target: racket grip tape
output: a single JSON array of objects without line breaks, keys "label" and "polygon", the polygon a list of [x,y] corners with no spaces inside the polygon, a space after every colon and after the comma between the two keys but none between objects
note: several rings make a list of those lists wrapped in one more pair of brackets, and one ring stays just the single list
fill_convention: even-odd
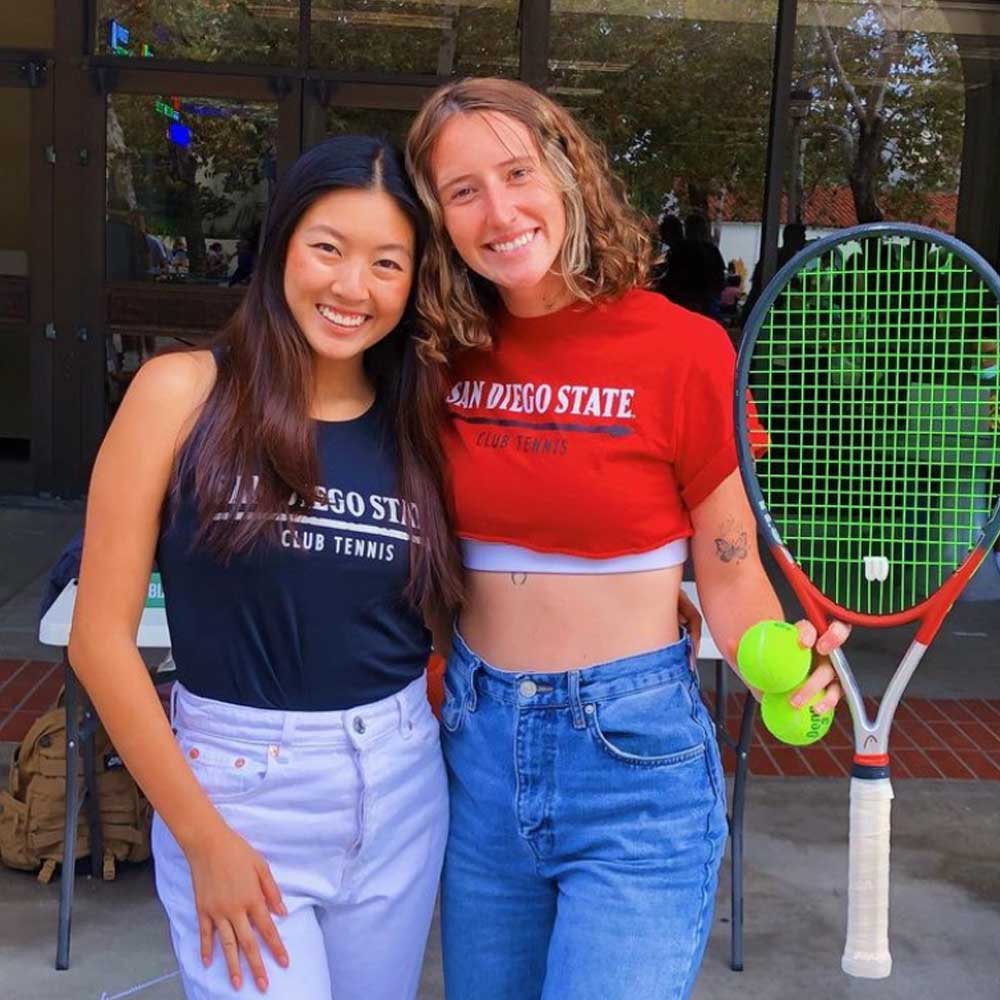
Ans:
[{"label": "racket grip tape", "polygon": [[846,974],[863,978],[885,978],[891,974],[892,963],[888,942],[890,834],[891,803],[893,796],[890,778],[866,779],[851,777],[850,812],[847,938],[841,967]]}]

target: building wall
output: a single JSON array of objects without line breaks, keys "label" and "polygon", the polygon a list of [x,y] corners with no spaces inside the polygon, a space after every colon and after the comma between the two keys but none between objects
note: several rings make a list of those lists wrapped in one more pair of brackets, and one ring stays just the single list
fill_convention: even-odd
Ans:
[{"label": "building wall", "polygon": [[[29,212],[30,90],[19,87],[0,88],[0,187],[5,196],[0,199],[0,274],[27,275],[29,267],[27,249],[29,242]],[[22,328],[4,329],[0,335],[0,438],[30,438],[30,363],[27,345],[28,331]]]},{"label": "building wall", "polygon": [[29,242],[29,200],[30,92],[26,87],[0,87],[0,148],[4,151],[0,158],[0,191],[4,192],[4,197],[0,199],[0,274],[27,274],[26,250]]},{"label": "building wall", "polygon": [[760,223],[726,222],[721,225],[719,248],[725,262],[736,259],[743,259],[748,282],[761,252],[762,227]]},{"label": "building wall", "polygon": [[54,47],[54,0],[4,0],[0,5],[0,37],[5,47],[20,49],[50,49]]},{"label": "building wall", "polygon": [[[719,248],[725,262],[741,258],[746,266],[747,284],[743,291],[749,291],[749,281],[756,263],[761,256],[762,226],[757,222],[723,222],[720,228]],[[807,227],[806,232],[807,239],[811,241],[837,231],[831,228]]]}]

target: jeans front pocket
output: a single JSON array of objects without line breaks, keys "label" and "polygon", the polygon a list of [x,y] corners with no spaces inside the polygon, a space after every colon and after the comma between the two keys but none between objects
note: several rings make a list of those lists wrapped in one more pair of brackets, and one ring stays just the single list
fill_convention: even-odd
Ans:
[{"label": "jeans front pocket", "polygon": [[215,735],[182,729],[178,734],[178,743],[188,764],[211,801],[217,803],[241,800],[257,793],[265,784],[273,754],[277,747],[245,741],[230,741]]},{"label": "jeans front pocket", "polygon": [[650,767],[666,767],[682,765],[702,758],[706,751],[706,733],[696,720],[689,686],[680,681],[652,686],[594,703],[587,711],[590,731],[602,750],[615,759],[627,764]]}]

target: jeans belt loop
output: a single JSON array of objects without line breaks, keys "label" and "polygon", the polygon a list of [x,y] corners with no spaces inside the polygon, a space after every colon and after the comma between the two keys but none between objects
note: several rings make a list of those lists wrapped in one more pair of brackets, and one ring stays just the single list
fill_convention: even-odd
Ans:
[{"label": "jeans belt loop", "polygon": [[482,662],[477,657],[473,662],[468,673],[468,690],[466,698],[466,704],[469,712],[475,712],[478,704],[478,697],[476,689],[476,676],[482,666]]},{"label": "jeans belt loop", "polygon": [[400,734],[403,739],[409,739],[412,734],[413,730],[412,714],[403,693],[399,692],[395,697],[398,719],[398,725]]},{"label": "jeans belt loop", "polygon": [[291,711],[285,711],[283,714],[281,734],[277,746],[277,752],[269,751],[276,762],[288,764],[295,739],[296,721],[295,713]]},{"label": "jeans belt loop", "polygon": [[569,698],[574,728],[578,730],[586,728],[586,721],[580,696],[580,671],[569,671],[568,678]]},{"label": "jeans belt loop", "polygon": [[682,637],[685,643],[685,649],[692,678],[699,691],[701,686],[697,662],[697,651],[693,641],[687,631],[682,629]]}]

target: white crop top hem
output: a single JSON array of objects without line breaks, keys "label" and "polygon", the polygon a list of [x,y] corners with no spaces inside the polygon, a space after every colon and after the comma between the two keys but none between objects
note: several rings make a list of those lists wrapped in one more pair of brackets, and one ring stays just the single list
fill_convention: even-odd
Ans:
[{"label": "white crop top hem", "polygon": [[472,570],[490,572],[541,573],[558,574],[605,574],[639,572],[668,568],[685,563],[688,555],[688,540],[682,537],[650,551],[607,558],[592,558],[558,553],[540,552],[507,543],[486,542],[472,539],[461,539],[464,568]]}]

